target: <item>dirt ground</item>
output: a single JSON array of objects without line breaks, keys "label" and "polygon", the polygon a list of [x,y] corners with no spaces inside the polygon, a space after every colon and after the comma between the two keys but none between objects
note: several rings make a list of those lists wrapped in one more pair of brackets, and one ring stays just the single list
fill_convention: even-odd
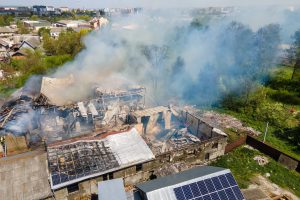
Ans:
[{"label": "dirt ground", "polygon": [[267,196],[271,197],[271,199],[278,199],[277,197],[284,195],[290,200],[300,200],[300,198],[299,198],[289,191],[280,187],[277,185],[273,183],[266,178],[260,175],[259,175],[254,178],[253,177],[252,183],[249,187],[248,189],[250,190],[253,189],[259,189],[264,192]]}]

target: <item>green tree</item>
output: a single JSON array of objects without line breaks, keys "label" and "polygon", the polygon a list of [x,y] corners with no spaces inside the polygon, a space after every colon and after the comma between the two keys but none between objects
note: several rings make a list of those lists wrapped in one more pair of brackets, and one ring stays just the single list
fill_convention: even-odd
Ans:
[{"label": "green tree", "polygon": [[293,67],[293,73],[291,79],[294,80],[300,80],[300,30],[296,31],[293,37],[294,39],[294,43],[291,48],[293,49],[294,57],[293,57],[295,61],[294,63],[295,63]]},{"label": "green tree", "polygon": [[33,21],[39,20],[39,17],[36,15],[32,15],[30,18],[30,20],[35,20]]},{"label": "green tree", "polygon": [[6,26],[10,25],[10,21],[11,23],[14,19],[13,18],[13,16],[9,15],[0,15],[0,26]]},{"label": "green tree", "polygon": [[46,54],[49,55],[55,55],[57,51],[57,47],[55,39],[51,38],[50,35],[45,32],[44,32],[42,36],[43,36],[43,47],[45,51]]},{"label": "green tree", "polygon": [[26,34],[30,33],[30,30],[26,27],[24,25],[21,21],[17,21],[18,33],[21,34]]},{"label": "green tree", "polygon": [[42,35],[46,34],[50,35],[50,29],[43,27],[38,30],[38,35],[40,36],[44,36]]}]

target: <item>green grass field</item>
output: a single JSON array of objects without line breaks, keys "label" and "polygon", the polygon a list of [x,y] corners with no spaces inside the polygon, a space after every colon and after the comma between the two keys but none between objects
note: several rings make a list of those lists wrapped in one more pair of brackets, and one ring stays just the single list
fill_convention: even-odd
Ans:
[{"label": "green grass field", "polygon": [[289,190],[295,194],[300,197],[300,174],[294,171],[289,170],[277,162],[270,158],[269,159],[270,162],[264,166],[261,166],[255,161],[252,159],[257,155],[261,155],[265,156],[258,151],[250,149],[243,147],[239,147],[233,151],[221,157],[216,161],[210,164],[213,166],[216,166],[230,169],[232,172],[238,183],[241,188],[246,188],[249,186],[251,178],[259,174],[264,176],[266,173],[270,173],[270,177],[268,177],[269,180],[285,189]]}]

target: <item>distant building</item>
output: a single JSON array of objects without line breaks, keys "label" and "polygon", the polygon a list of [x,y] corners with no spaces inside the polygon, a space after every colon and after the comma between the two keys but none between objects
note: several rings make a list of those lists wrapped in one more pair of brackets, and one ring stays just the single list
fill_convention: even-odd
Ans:
[{"label": "distant building", "polygon": [[28,40],[24,40],[21,44],[19,48],[20,49],[28,49],[33,50],[37,49],[40,45],[41,43],[39,39],[33,38],[29,38]]},{"label": "distant building", "polygon": [[90,24],[87,22],[83,20],[61,20],[55,23],[54,24],[55,27],[60,27],[75,28],[79,27],[90,28]]},{"label": "distant building", "polygon": [[58,9],[62,12],[69,12],[69,8],[67,7],[61,7]]},{"label": "distant building", "polygon": [[45,20],[40,20],[36,21],[32,20],[27,20],[23,21],[25,27],[26,27],[33,30],[37,31],[41,28],[49,28],[51,27],[51,23]]},{"label": "distant building", "polygon": [[17,31],[17,29],[13,29],[9,27],[0,27],[0,37],[6,37],[13,36]]},{"label": "distant building", "polygon": [[100,28],[108,24],[109,21],[105,18],[103,17],[99,17],[101,18],[94,18],[89,22],[91,26],[91,28],[96,29]]},{"label": "distant building", "polygon": [[51,27],[50,32],[50,36],[56,38],[60,35],[61,32],[66,31],[66,27]]},{"label": "distant building", "polygon": [[47,6],[41,5],[35,5],[31,8],[33,8],[33,13],[39,15],[47,15]]}]

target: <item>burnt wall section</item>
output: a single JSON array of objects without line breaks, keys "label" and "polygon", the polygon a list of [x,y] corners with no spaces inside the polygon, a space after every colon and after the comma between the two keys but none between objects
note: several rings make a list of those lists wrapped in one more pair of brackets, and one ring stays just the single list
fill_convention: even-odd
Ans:
[{"label": "burnt wall section", "polygon": [[212,138],[217,137],[220,135],[226,136],[226,134],[222,131],[203,121],[199,115],[198,117],[196,113],[189,112],[184,110],[180,112],[180,119],[184,122],[188,129],[193,135],[197,136],[200,140],[204,140]]},{"label": "burnt wall section", "polygon": [[73,192],[72,194],[68,194],[67,188],[63,188],[55,191],[55,195],[57,199],[69,196],[75,197],[81,195],[86,195],[97,194],[97,183],[101,181],[110,179],[119,178],[123,178],[125,185],[134,185],[134,184],[149,180],[151,176],[155,175],[155,171],[159,171],[163,167],[169,164],[171,165],[180,162],[184,162],[189,165],[197,164],[198,165],[205,164],[219,156],[223,155],[227,144],[227,138],[223,136],[219,136],[193,145],[187,145],[183,148],[161,154],[156,156],[154,160],[131,166],[120,170],[118,170],[93,178],[78,183],[79,189],[77,192]]}]

